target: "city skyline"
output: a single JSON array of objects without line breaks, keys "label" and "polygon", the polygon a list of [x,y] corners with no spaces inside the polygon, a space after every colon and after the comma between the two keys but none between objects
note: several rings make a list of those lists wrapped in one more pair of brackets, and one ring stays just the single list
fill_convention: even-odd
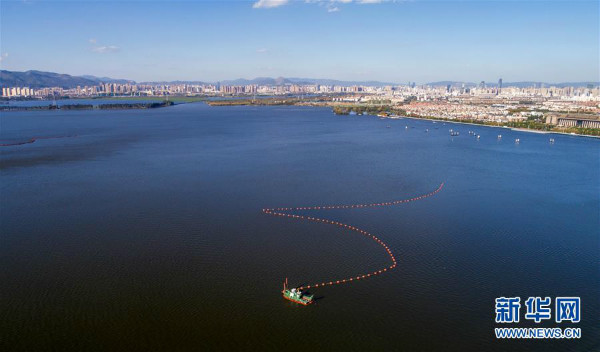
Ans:
[{"label": "city skyline", "polygon": [[137,81],[170,81],[181,80],[215,82],[237,78],[272,77],[307,77],[357,81],[375,80],[394,83],[445,81],[496,82],[500,76],[505,82],[526,81],[562,82],[599,81],[598,3],[594,1],[564,2],[554,1],[512,2],[437,2],[421,1],[409,2],[347,3],[343,1],[261,1],[211,2],[145,2],[141,8],[138,0],[126,3],[111,2],[4,1],[0,4],[1,16],[0,68],[13,71],[36,70],[129,79]]}]

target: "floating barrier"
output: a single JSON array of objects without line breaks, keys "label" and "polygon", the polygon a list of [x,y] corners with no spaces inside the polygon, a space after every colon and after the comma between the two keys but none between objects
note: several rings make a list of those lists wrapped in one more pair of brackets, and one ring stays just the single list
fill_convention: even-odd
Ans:
[{"label": "floating barrier", "polygon": [[341,209],[355,208],[378,207],[389,206],[416,201],[430,197],[441,191],[445,184],[442,182],[437,189],[429,193],[413,198],[387,202],[358,204],[336,205],[329,205],[298,207],[272,208],[262,209],[262,212],[268,215],[282,217],[304,220],[329,224],[348,229],[365,236],[376,242],[384,248],[391,261],[391,265],[381,269],[369,273],[361,274],[344,279],[337,279],[319,283],[298,287],[298,289],[309,289],[313,287],[319,287],[337,285],[378,275],[393,269],[397,267],[397,261],[389,246],[375,235],[357,227],[337,221],[309,216],[293,214],[289,212],[304,210]]}]

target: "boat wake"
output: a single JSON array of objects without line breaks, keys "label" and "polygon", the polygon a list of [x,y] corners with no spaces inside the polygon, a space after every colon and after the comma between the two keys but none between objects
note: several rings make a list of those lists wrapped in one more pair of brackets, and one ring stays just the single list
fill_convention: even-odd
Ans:
[{"label": "boat wake", "polygon": [[302,215],[294,214],[291,212],[298,211],[311,210],[334,209],[364,208],[389,206],[412,202],[433,196],[443,189],[444,183],[442,182],[436,190],[426,194],[408,199],[377,203],[363,204],[337,205],[312,206],[304,207],[270,208],[266,208],[262,210],[264,214],[275,216],[286,217],[294,219],[324,223],[344,228],[356,232],[369,238],[376,242],[384,248],[391,261],[391,265],[385,267],[379,270],[351,277],[312,284],[298,287],[299,290],[333,285],[337,285],[367,278],[384,273],[397,267],[397,263],[396,259],[388,245],[379,238],[373,234],[357,227],[333,220]]},{"label": "boat wake", "polygon": [[36,142],[37,140],[52,139],[59,139],[66,138],[77,137],[77,135],[66,135],[64,136],[59,136],[39,137],[34,137],[27,140],[23,141],[8,143],[4,143],[0,144],[0,147],[15,146],[29,144]]}]

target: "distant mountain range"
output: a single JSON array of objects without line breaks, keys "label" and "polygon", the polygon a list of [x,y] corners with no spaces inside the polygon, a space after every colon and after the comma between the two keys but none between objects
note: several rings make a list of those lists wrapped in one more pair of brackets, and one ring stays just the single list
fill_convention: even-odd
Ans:
[{"label": "distant mountain range", "polygon": [[[23,87],[38,88],[51,87],[74,88],[78,86],[92,86],[104,83],[135,84],[134,80],[116,79],[108,77],[98,77],[90,75],[77,76],[32,70],[23,72],[0,70],[0,85],[8,87]],[[355,85],[370,86],[379,86],[397,85],[396,83],[375,81],[346,81],[329,79],[270,77],[259,77],[252,79],[245,79],[225,80],[220,82],[182,81],[142,82],[150,84],[214,84],[219,83],[223,85],[280,85],[293,84],[310,85],[314,84],[321,85],[336,85],[351,86]],[[503,83],[504,88],[510,86],[516,87],[549,86],[563,87],[567,86],[580,87],[585,87],[589,85],[598,86],[600,82],[575,82],[553,83],[526,81],[528,82],[507,82]],[[425,84],[431,86],[444,86],[461,87],[464,83],[466,87],[476,87],[478,83],[454,81],[440,81]],[[497,82],[490,82],[485,85],[491,87],[497,86]]]},{"label": "distant mountain range", "polygon": [[132,80],[122,79],[116,79],[108,77],[98,77],[91,75],[82,75],[84,76],[79,76],[81,77],[99,82],[108,83],[117,83],[121,84],[132,83],[130,84],[136,83],[136,82]]},{"label": "distant mountain range", "polygon": [[135,83],[134,81],[121,79],[115,79],[107,77],[97,77],[89,75],[81,76],[73,76],[65,74],[32,70],[23,72],[14,71],[0,70],[0,85],[10,87],[23,87],[38,88],[51,87],[74,88],[78,86],[92,86],[104,83]]},{"label": "distant mountain range", "polygon": [[249,80],[250,79],[241,79],[220,81],[220,83],[226,85],[250,85],[254,84],[259,85],[283,85],[288,84],[311,85],[339,85],[350,86],[354,85],[375,86],[397,85],[396,83],[375,81],[345,81],[329,79],[301,78],[288,78],[280,77],[276,78],[264,77],[260,77]]},{"label": "distant mountain range", "polygon": [[199,85],[214,84],[209,82],[197,81],[180,80],[177,80],[173,81],[150,81],[138,82],[138,84],[143,84],[154,85],[158,84],[159,85],[167,85],[180,84],[195,85]]},{"label": "distant mountain range", "polygon": [[[33,70],[23,72],[0,70],[0,85],[9,87],[18,86],[23,86],[33,88],[53,87],[72,88],[79,86],[91,86],[103,83],[117,83],[121,84],[137,82],[125,79],[116,79],[108,77],[98,77],[90,75],[75,76],[50,72],[37,71]],[[396,85],[395,83],[374,81],[345,81],[329,79],[299,78],[289,78],[279,77],[275,78],[267,77],[258,77],[253,79],[244,79],[226,80],[219,82],[209,82],[193,80],[187,81],[162,81],[140,82],[150,84],[215,84],[219,83],[223,85],[274,85],[297,84],[340,85],[350,86],[354,85],[377,86]]]}]

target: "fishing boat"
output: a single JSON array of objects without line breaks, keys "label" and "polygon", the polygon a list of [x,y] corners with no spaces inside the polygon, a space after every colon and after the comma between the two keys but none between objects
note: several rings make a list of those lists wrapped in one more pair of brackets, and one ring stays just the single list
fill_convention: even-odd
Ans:
[{"label": "fishing boat", "polygon": [[308,305],[314,302],[314,295],[310,295],[305,293],[297,288],[288,288],[287,279],[285,279],[282,293],[284,298],[296,303],[304,305]]}]

